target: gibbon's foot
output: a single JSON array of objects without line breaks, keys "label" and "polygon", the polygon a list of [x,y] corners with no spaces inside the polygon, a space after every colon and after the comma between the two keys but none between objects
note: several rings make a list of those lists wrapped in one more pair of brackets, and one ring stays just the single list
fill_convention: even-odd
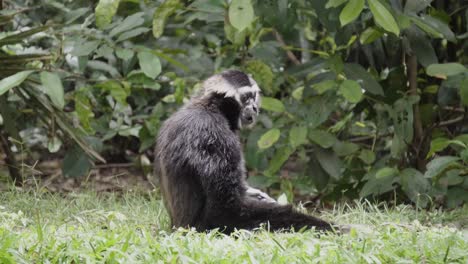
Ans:
[{"label": "gibbon's foot", "polygon": [[258,199],[258,200],[270,203],[276,203],[277,201],[269,196],[269,195],[257,189],[250,187],[246,190],[246,194],[251,198]]}]

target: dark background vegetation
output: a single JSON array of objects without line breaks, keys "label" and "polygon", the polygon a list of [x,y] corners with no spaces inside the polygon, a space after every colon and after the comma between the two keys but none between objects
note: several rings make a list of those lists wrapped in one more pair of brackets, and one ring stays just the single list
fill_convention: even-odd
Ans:
[{"label": "dark background vegetation", "polygon": [[252,185],[266,189],[276,197],[283,192],[290,201],[294,196],[306,195],[309,200],[330,201],[363,197],[413,203],[417,206],[458,206],[468,200],[468,9],[468,0],[333,0],[323,1],[289,0],[268,1],[258,0],[170,0],[164,1],[110,0],[104,1],[0,0],[0,123],[2,159],[0,174],[20,185],[45,175],[36,165],[59,159],[61,177],[89,180],[91,169],[108,164],[130,166],[150,176],[153,145],[161,122],[182,105],[204,78],[224,69],[237,68],[252,74],[262,88],[263,96],[262,112],[256,128],[242,132],[246,162]]}]

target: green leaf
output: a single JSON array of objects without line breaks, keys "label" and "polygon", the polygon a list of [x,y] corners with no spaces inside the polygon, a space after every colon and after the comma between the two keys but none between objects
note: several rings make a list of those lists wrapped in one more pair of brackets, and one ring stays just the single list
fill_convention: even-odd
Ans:
[{"label": "green leaf", "polygon": [[87,92],[87,87],[82,87],[76,92],[74,97],[75,105],[75,111],[77,115],[81,125],[86,131],[89,134],[95,134],[94,130],[91,126],[91,121],[94,117],[94,114],[92,110],[92,106],[89,99],[86,94]]},{"label": "green leaf", "polygon": [[425,67],[438,62],[437,56],[433,46],[430,39],[424,34],[419,30],[413,27],[406,30],[406,35],[409,41],[412,52],[416,55],[418,61]]},{"label": "green leaf", "polygon": [[55,73],[45,72],[41,72],[40,77],[45,93],[48,95],[54,105],[60,109],[64,109],[63,108],[65,104],[64,97],[64,89],[61,80],[57,74]]},{"label": "green leaf", "polygon": [[144,12],[138,12],[124,19],[118,26],[113,28],[109,33],[109,37],[113,37],[121,33],[135,28],[143,24],[144,22]]},{"label": "green leaf", "polygon": [[295,149],[289,146],[285,146],[277,150],[274,155],[272,159],[270,160],[269,165],[267,169],[264,173],[266,175],[271,176],[276,173],[294,152]]},{"label": "green leaf", "polygon": [[325,8],[328,8],[326,9],[337,7],[345,3],[346,2],[348,1],[346,0],[329,0],[325,6]]},{"label": "green leaf", "polygon": [[444,172],[447,169],[456,163],[456,162],[461,159],[459,157],[449,156],[443,156],[434,159],[427,164],[427,169],[424,175],[425,178],[432,178],[437,176]]},{"label": "green leaf", "polygon": [[371,93],[377,95],[384,95],[383,89],[381,85],[377,82],[371,74],[364,69],[361,65],[354,63],[346,63],[344,67],[344,71],[346,75],[347,79],[350,79],[358,81],[362,87],[362,88]]},{"label": "green leaf", "polygon": [[315,155],[320,165],[333,179],[338,180],[341,178],[342,174],[341,170],[344,165],[337,155],[332,151],[318,148],[315,152]]},{"label": "green leaf", "polygon": [[[427,27],[431,28],[431,31],[433,31],[437,32],[437,35],[441,35],[446,39],[452,42],[456,41],[455,35],[448,25],[444,22],[440,20],[429,15],[425,15],[423,13],[418,21],[420,21],[420,23],[416,25],[421,26],[421,23],[426,25]],[[423,26],[422,29],[424,30]]]},{"label": "green leaf", "polygon": [[446,138],[437,138],[433,140],[432,139],[430,149],[426,157],[427,158],[431,157],[434,153],[438,152],[444,149],[448,146],[450,145],[450,140]]},{"label": "green leaf", "polygon": [[446,63],[444,64],[432,64],[427,67],[426,72],[429,76],[438,77],[436,78],[446,79],[448,75],[449,76],[455,75],[460,73],[467,72],[467,70],[462,64],[458,63]]},{"label": "green leaf", "polygon": [[50,153],[55,153],[59,150],[62,145],[62,141],[56,136],[49,138],[48,143],[48,149]]},{"label": "green leaf", "polygon": [[251,60],[246,63],[245,68],[245,69],[248,73],[252,74],[253,78],[258,84],[261,88],[263,92],[273,93],[273,81],[275,76],[274,75],[270,67],[266,64],[260,60]]},{"label": "green leaf", "polygon": [[325,80],[323,81],[312,85],[312,88],[316,90],[319,95],[323,94],[324,93],[329,90],[333,89],[336,87],[337,83],[335,80]]},{"label": "green leaf", "polygon": [[364,45],[367,44],[369,44],[373,42],[379,38],[383,35],[383,32],[373,27],[370,27],[365,30],[365,31],[361,33],[360,38],[360,43]]},{"label": "green leaf", "polygon": [[96,7],[95,9],[96,23],[97,27],[102,29],[103,28],[111,23],[113,17],[116,13],[120,2],[120,0],[99,0],[99,2]]},{"label": "green leaf", "polygon": [[297,88],[292,92],[292,96],[295,100],[300,101],[301,101],[303,95],[304,87],[305,86],[302,86]]},{"label": "green leaf", "polygon": [[275,98],[269,97],[262,97],[262,99],[261,108],[267,110],[280,113],[285,111],[285,107],[281,101]]},{"label": "green leaf", "polygon": [[289,132],[289,141],[292,147],[295,148],[303,144],[307,143],[307,127],[306,127],[300,126],[302,127],[293,127]]},{"label": "green leaf", "polygon": [[432,0],[428,1],[429,0],[409,0],[411,1],[406,1],[406,3],[404,7],[404,12],[407,13],[417,13],[423,10],[429,6],[431,4]]},{"label": "green leaf", "polygon": [[134,29],[133,29],[123,33],[123,34],[120,35],[116,41],[116,42],[120,42],[126,40],[140,35],[149,31],[151,29],[144,27],[139,27]]},{"label": "green leaf", "polygon": [[12,88],[13,88],[21,84],[33,71],[22,71],[10,76],[5,78],[0,81],[0,96],[2,95]]},{"label": "green leaf", "polygon": [[155,79],[161,72],[161,64],[159,58],[151,52],[143,51],[137,54],[139,61],[139,63],[140,67],[145,74],[147,76],[153,79]]},{"label": "green leaf", "polygon": [[398,170],[394,168],[386,167],[384,167],[377,171],[376,175],[375,173],[375,178],[378,179],[389,177],[398,174]]},{"label": "green leaf", "polygon": [[362,149],[358,157],[366,164],[368,165],[372,164],[375,160],[375,155],[373,151],[365,149]]},{"label": "green leaf", "polygon": [[180,0],[166,0],[157,8],[153,16],[153,34],[155,38],[158,38],[163,34],[165,25],[167,18],[173,14],[176,10],[180,3]]},{"label": "green leaf", "polygon": [[105,91],[108,91],[113,98],[121,104],[123,105],[127,105],[126,98],[127,98],[129,94],[119,82],[113,80],[109,80],[109,81],[104,82],[97,85],[97,86]]},{"label": "green leaf", "polygon": [[70,53],[75,56],[87,56],[92,52],[96,50],[100,43],[100,41],[96,40],[94,41],[77,41],[74,46],[72,51]]},{"label": "green leaf", "polygon": [[362,89],[358,82],[351,80],[346,80],[341,83],[339,90],[340,94],[347,100],[352,103],[357,103],[362,100],[363,96]]},{"label": "green leaf", "polygon": [[352,154],[359,150],[359,146],[357,144],[349,142],[336,141],[333,147],[333,150],[340,156],[347,156]]},{"label": "green leaf", "polygon": [[342,26],[343,26],[351,22],[357,18],[362,11],[363,10],[365,1],[363,0],[349,0],[341,12],[339,18]]},{"label": "green leaf", "polygon": [[123,60],[130,60],[134,55],[134,51],[130,49],[118,48],[117,47],[116,52],[117,57]]},{"label": "green leaf", "polygon": [[228,13],[229,15],[229,20],[232,26],[239,31],[241,31],[251,25],[254,19],[254,11],[250,0],[232,0],[230,4]]},{"label": "green leaf", "polygon": [[394,175],[388,174],[387,173],[386,177],[377,178],[375,175],[366,182],[359,193],[360,197],[365,197],[372,194],[373,195],[379,195],[385,193],[394,189],[393,183],[395,182],[395,178]]},{"label": "green leaf", "polygon": [[257,143],[259,148],[262,149],[266,149],[270,147],[275,143],[277,142],[280,136],[280,130],[276,128],[273,128],[262,135]]},{"label": "green leaf", "polygon": [[65,177],[75,177],[86,176],[90,169],[91,169],[92,163],[89,159],[85,152],[83,152],[79,147],[75,147],[69,150],[68,150],[63,159],[62,164],[62,172]]},{"label": "green leaf", "polygon": [[466,106],[468,106],[468,78],[466,78],[461,82],[459,92],[461,100],[462,103]]},{"label": "green leaf", "polygon": [[387,31],[391,32],[398,36],[400,32],[398,25],[392,15],[382,3],[381,4],[379,0],[367,0],[369,5],[369,7],[373,15],[376,24],[380,26]]},{"label": "green leaf", "polygon": [[423,174],[416,170],[411,168],[407,168],[400,172],[400,182],[403,190],[410,199],[419,207],[426,207],[429,201],[427,194],[430,190],[431,186],[428,180],[424,178]]},{"label": "green leaf", "polygon": [[283,193],[278,197],[277,201],[279,205],[287,205],[288,203],[288,199],[286,194],[284,193]]},{"label": "green leaf", "polygon": [[324,148],[328,148],[332,147],[335,143],[336,141],[336,137],[332,134],[322,130],[313,130],[309,131],[308,135],[309,139],[320,146]]}]

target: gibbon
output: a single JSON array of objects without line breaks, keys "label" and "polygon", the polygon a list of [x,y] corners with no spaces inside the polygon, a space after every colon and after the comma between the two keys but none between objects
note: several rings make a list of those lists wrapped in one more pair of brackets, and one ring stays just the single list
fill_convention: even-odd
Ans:
[{"label": "gibbon", "polygon": [[240,139],[238,133],[241,128],[253,125],[259,112],[260,102],[260,90],[256,82],[249,75],[237,70],[229,70],[213,76],[204,81],[200,90],[192,99],[163,123],[158,135],[155,154],[155,172],[159,179],[164,202],[174,227],[194,227],[200,231],[218,228],[221,232],[230,233],[235,229],[254,229],[266,223],[270,230],[313,228],[320,230],[333,230],[332,224],[317,218],[298,212],[289,205],[281,205],[266,194],[249,186],[246,181],[246,172]]}]

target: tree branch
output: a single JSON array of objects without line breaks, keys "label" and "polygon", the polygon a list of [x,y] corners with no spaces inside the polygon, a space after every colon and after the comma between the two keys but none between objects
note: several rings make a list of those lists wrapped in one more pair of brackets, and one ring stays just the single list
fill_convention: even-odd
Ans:
[{"label": "tree branch", "polygon": [[[298,58],[294,55],[294,53],[287,49],[285,49],[287,55],[290,60],[296,65],[300,65],[301,63]],[[282,46],[283,48],[287,47],[287,45],[282,37],[277,30],[275,30],[273,31],[276,39]]]}]

